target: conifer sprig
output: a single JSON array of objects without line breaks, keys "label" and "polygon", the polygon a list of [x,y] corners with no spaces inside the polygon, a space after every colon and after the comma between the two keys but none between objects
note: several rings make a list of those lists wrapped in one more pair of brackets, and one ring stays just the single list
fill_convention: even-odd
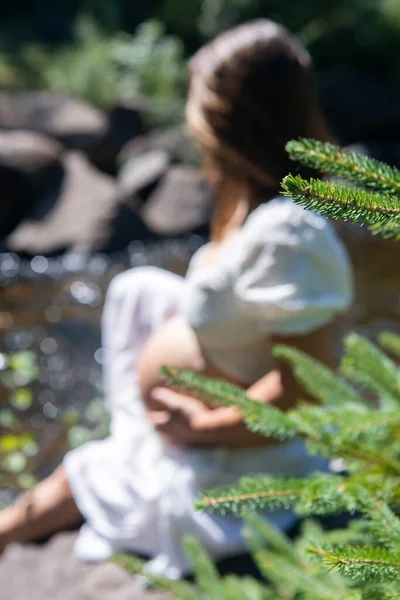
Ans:
[{"label": "conifer sprig", "polygon": [[174,598],[179,598],[182,600],[204,600],[204,597],[198,589],[193,585],[185,581],[169,579],[153,572],[146,568],[146,561],[139,558],[134,555],[126,553],[118,553],[112,557],[111,561],[120,566],[133,575],[142,575],[147,582],[158,589],[169,593]]},{"label": "conifer sprig", "polygon": [[345,337],[345,347],[346,351],[341,364],[341,370],[346,376],[370,389],[378,394],[382,407],[387,410],[397,410],[400,406],[400,397],[399,372],[396,364],[365,337],[353,333]]},{"label": "conifer sprig", "polygon": [[331,370],[320,362],[312,358],[303,352],[297,349],[283,345],[276,345],[273,350],[274,356],[289,363],[293,367],[294,373],[297,378],[302,384],[308,393],[324,404],[344,408],[346,403],[353,405],[359,405],[359,410],[366,406],[366,400],[350,385]]},{"label": "conifer sprig", "polygon": [[203,510],[208,509],[217,510],[222,514],[229,512],[240,515],[246,515],[251,511],[259,511],[265,508],[270,510],[287,509],[294,506],[303,514],[308,514],[311,508],[317,514],[329,514],[338,510],[344,510],[349,508],[349,503],[353,506],[354,502],[346,493],[345,480],[338,476],[330,476],[322,473],[318,473],[307,479],[286,478],[280,479],[260,475],[242,478],[236,486],[218,488],[206,493],[196,504],[196,508]]},{"label": "conifer sprig", "polygon": [[397,358],[400,358],[400,335],[388,331],[384,331],[378,336],[378,340],[381,346],[387,350],[393,355]]},{"label": "conifer sprig", "polygon": [[362,582],[368,582],[389,581],[394,580],[400,577],[400,553],[389,551],[383,548],[340,546],[334,546],[330,548],[312,547],[308,551],[318,557],[329,570],[337,572],[343,576]]},{"label": "conifer sprig", "polygon": [[288,439],[294,437],[297,433],[297,428],[292,425],[284,413],[272,405],[263,404],[249,397],[243,389],[223,381],[209,378],[197,373],[179,369],[173,369],[163,366],[161,371],[166,377],[169,384],[173,388],[190,394],[205,402],[221,406],[236,406],[240,408],[247,426],[252,431],[268,437],[272,436],[278,439]]},{"label": "conifer sprig", "polygon": [[294,176],[290,174],[283,179],[282,186],[283,194],[292,198],[294,202],[309,210],[315,211],[321,215],[332,218],[364,223],[370,226],[378,225],[381,227],[390,224],[393,237],[398,234],[396,228],[400,226],[400,200],[392,196],[384,196],[356,188],[351,188],[315,179],[306,180],[298,175]]},{"label": "conifer sprig", "polygon": [[296,140],[292,140],[285,145],[291,159],[304,165],[315,169],[321,173],[328,173],[343,177],[357,184],[374,191],[392,195],[400,195],[400,171],[396,168],[388,165],[370,157],[343,149],[335,145],[311,139],[300,138]]}]

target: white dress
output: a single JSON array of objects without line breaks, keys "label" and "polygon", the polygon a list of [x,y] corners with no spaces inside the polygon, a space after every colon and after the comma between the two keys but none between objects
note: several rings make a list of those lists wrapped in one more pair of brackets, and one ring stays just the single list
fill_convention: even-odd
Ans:
[{"label": "white dress", "polygon": [[[323,219],[293,204],[290,200],[278,198],[256,209],[239,232],[228,241],[213,266],[198,271],[193,269],[200,254],[193,258],[187,277],[183,278],[155,267],[132,269],[116,277],[110,285],[103,314],[103,338],[106,355],[105,376],[108,408],[111,414],[111,435],[107,439],[88,443],[66,455],[64,463],[76,503],[86,520],[76,542],[76,554],[84,560],[101,560],[120,550],[128,550],[152,557],[151,568],[173,578],[189,572],[190,568],[181,548],[182,535],[193,533],[216,559],[243,552],[245,546],[241,531],[241,521],[235,517],[194,511],[193,503],[204,490],[217,486],[234,484],[242,475],[262,472],[278,476],[303,476],[326,464],[308,454],[299,441],[248,450],[229,450],[223,447],[208,449],[167,449],[146,418],[138,386],[136,368],[143,344],[167,319],[177,313],[186,315],[210,364],[250,384],[267,373],[271,366],[269,339],[272,333],[286,335],[307,333],[330,321],[335,315],[344,312],[352,301],[352,279],[346,252],[328,223]],[[295,518],[291,512],[280,510],[267,515],[282,531],[290,528]]]}]

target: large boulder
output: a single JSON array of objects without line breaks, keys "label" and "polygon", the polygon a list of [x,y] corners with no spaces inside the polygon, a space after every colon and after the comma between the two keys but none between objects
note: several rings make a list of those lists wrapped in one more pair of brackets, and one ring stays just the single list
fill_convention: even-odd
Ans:
[{"label": "large boulder", "polygon": [[0,131],[0,187],[1,191],[0,212],[0,240],[8,235],[18,224],[21,220],[29,215],[43,197],[58,186],[63,174],[63,170],[61,157],[62,147],[56,141],[36,133],[27,131]]},{"label": "large boulder", "polygon": [[153,231],[159,234],[172,236],[179,235],[207,227],[211,215],[212,205],[212,197],[208,187],[197,169],[187,166],[172,166],[155,190],[147,199],[140,213],[146,225]]},{"label": "large boulder", "polygon": [[91,251],[101,248],[111,234],[111,223],[118,210],[118,199],[115,180],[95,169],[88,161],[83,154],[77,151],[71,151],[66,153],[63,159],[64,177],[60,188],[55,190],[51,196],[42,199],[31,214],[29,219],[25,219],[9,236],[6,242],[9,249],[18,253],[39,254],[50,254],[67,248],[76,250]]},{"label": "large boulder", "polygon": [[193,147],[182,126],[175,126],[165,129],[156,129],[150,132],[146,135],[135,138],[126,143],[122,148],[118,158],[120,164],[124,164],[129,160],[135,158],[140,155],[155,150],[160,150],[165,152],[170,156],[173,161],[186,164],[191,164],[196,165],[198,159]]},{"label": "large boulder", "polygon": [[57,139],[69,148],[87,150],[99,143],[100,139],[104,136],[108,126],[106,115],[98,109],[81,100],[72,98],[58,93],[43,91],[0,91],[0,128],[9,129],[24,129],[44,134]]},{"label": "large boulder", "polygon": [[148,130],[144,118],[145,108],[142,102],[132,100],[118,103],[107,112],[107,124],[103,134],[95,144],[88,151],[89,159],[99,168],[110,173],[114,173],[117,170],[118,156],[122,148],[132,140],[146,135]]},{"label": "large boulder", "polygon": [[120,567],[111,563],[81,563],[74,557],[73,546],[76,536],[73,532],[56,535],[49,543],[42,546],[23,546],[17,545],[9,547],[0,561],[0,580],[1,598],[15,600],[161,600],[172,600],[166,594],[147,589],[139,578],[132,577]]},{"label": "large boulder", "polygon": [[130,156],[120,170],[118,176],[118,185],[122,195],[130,205],[134,206],[142,203],[153,189],[166,174],[171,162],[171,157],[169,153],[162,149],[154,149],[140,154]]}]

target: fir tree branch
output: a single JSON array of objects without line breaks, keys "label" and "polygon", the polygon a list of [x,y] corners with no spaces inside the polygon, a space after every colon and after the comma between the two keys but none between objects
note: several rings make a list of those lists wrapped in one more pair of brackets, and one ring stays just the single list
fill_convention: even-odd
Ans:
[{"label": "fir tree branch", "polygon": [[224,590],[224,596],[220,600],[277,600],[275,594],[272,589],[267,587],[251,577],[232,575],[234,574],[229,574],[223,578]]},{"label": "fir tree branch", "polygon": [[343,409],[346,403],[359,405],[360,409],[366,406],[367,402],[354,388],[347,383],[338,375],[321,363],[299,350],[285,345],[276,345],[273,350],[274,356],[289,363],[294,369],[294,373],[307,392],[325,405],[338,406]]},{"label": "fir tree branch", "polygon": [[141,575],[155,588],[169,593],[174,597],[183,600],[204,600],[204,596],[194,586],[187,582],[182,580],[172,580],[150,571],[146,567],[146,561],[127,553],[118,553],[112,557],[112,561],[120,566],[132,575]]},{"label": "fir tree branch", "polygon": [[393,333],[389,331],[384,331],[378,336],[378,340],[381,345],[393,355],[397,358],[400,358],[400,335]]},{"label": "fir tree branch", "polygon": [[264,404],[249,397],[243,389],[223,381],[212,379],[190,371],[169,368],[163,365],[162,372],[166,377],[169,383],[173,388],[192,395],[203,401],[217,405],[228,406],[238,406],[241,410],[246,424],[250,430],[268,437],[274,437],[278,439],[288,439],[296,436],[297,430],[290,422],[286,414],[270,404]]},{"label": "fir tree branch", "polygon": [[377,225],[382,226],[390,224],[393,229],[400,224],[400,202],[398,198],[390,196],[385,196],[359,189],[342,186],[315,179],[305,180],[299,176],[294,176],[290,174],[283,179],[282,186],[283,194],[293,199],[294,202],[309,210],[315,211],[321,215],[335,219],[340,219],[364,223],[370,226]]},{"label": "fir tree branch", "polygon": [[250,512],[245,517],[245,521],[247,526],[244,532],[248,546],[254,552],[267,546],[284,557],[289,561],[295,564],[303,564],[304,559],[289,538],[281,531],[275,527],[268,521],[255,512]]},{"label": "fir tree branch", "polygon": [[400,575],[400,554],[391,552],[381,548],[339,546],[334,546],[330,548],[314,547],[309,547],[309,553],[318,557],[328,569],[341,574],[342,576],[365,582],[389,581],[397,579]]},{"label": "fir tree branch", "polygon": [[368,517],[370,521],[369,525],[370,531],[374,532],[377,539],[383,544],[395,551],[400,551],[400,520],[385,502],[363,489],[359,501],[359,509]]},{"label": "fir tree branch", "polygon": [[337,600],[342,597],[344,585],[333,585],[333,581],[323,581],[322,577],[310,573],[304,568],[304,564],[296,564],[287,561],[278,555],[267,550],[259,550],[253,554],[258,567],[267,579],[273,581],[280,595],[277,597],[282,598],[282,593],[281,588],[290,592],[294,598],[298,597],[297,594],[310,594],[312,599],[319,600]]},{"label": "fir tree branch", "polygon": [[400,403],[399,371],[396,364],[366,338],[357,334],[353,333],[346,337],[345,342],[345,353],[341,365],[341,371],[356,382],[360,383],[376,392],[380,398],[383,409],[390,410],[399,409]]},{"label": "fir tree branch", "polygon": [[386,441],[390,441],[394,432],[400,430],[400,412],[382,412],[372,409],[361,412],[354,410],[340,409],[336,407],[315,406],[304,404],[288,413],[288,418],[298,430],[300,434],[307,431],[305,427],[313,428],[321,434],[334,435],[340,442],[344,440],[353,442],[362,439],[369,442],[380,439]]},{"label": "fir tree branch", "polygon": [[195,537],[188,535],[183,540],[183,546],[185,553],[189,560],[194,570],[197,584],[207,597],[214,597],[216,598],[223,597],[223,586],[217,570],[214,564],[205,550]]},{"label": "fir tree branch", "polygon": [[322,173],[330,173],[345,178],[371,190],[387,194],[400,195],[400,170],[368,156],[346,150],[334,145],[311,139],[300,138],[297,140],[293,140],[287,143],[286,149],[291,159],[309,167],[313,168]]},{"label": "fir tree branch", "polygon": [[348,509],[348,498],[345,492],[345,480],[340,477],[317,473],[308,479],[284,478],[274,478],[262,475],[242,478],[236,486],[219,488],[209,491],[196,504],[196,508],[201,510],[208,509],[216,509],[222,514],[229,512],[243,517],[252,511],[268,510],[287,509],[293,507],[309,514],[311,510],[316,514],[327,514]]}]

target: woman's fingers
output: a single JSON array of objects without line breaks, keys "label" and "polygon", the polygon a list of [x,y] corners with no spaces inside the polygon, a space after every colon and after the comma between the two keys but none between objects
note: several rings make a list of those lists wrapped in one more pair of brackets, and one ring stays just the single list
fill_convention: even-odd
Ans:
[{"label": "woman's fingers", "polygon": [[205,410],[209,410],[207,406],[199,400],[187,394],[170,389],[166,387],[155,387],[150,393],[150,398],[153,406],[162,410],[171,410],[175,409],[187,413],[191,413]]},{"label": "woman's fingers", "polygon": [[171,421],[171,416],[172,416],[170,412],[163,410],[151,410],[147,413],[149,420],[157,427],[155,428],[160,427],[165,425]]}]

